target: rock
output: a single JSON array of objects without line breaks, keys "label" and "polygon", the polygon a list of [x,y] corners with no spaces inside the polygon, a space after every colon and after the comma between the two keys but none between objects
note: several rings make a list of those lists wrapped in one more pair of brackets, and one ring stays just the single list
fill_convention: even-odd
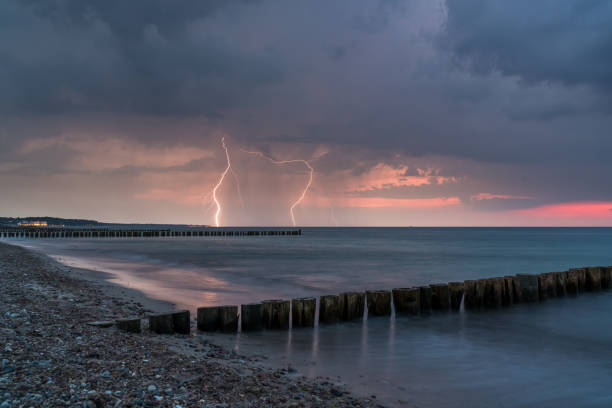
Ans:
[{"label": "rock", "polygon": [[156,386],[154,385],[149,385],[147,388],[147,389],[149,392],[153,392],[157,390]]}]

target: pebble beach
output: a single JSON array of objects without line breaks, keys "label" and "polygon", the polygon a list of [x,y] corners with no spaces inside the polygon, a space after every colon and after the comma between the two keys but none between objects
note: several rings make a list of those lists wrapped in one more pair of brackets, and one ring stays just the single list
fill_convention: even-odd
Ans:
[{"label": "pebble beach", "polygon": [[112,285],[102,279],[85,278],[83,271],[64,266],[41,254],[11,245],[0,244],[0,408],[19,407],[203,407],[380,407],[375,398],[365,399],[353,395],[340,383],[327,377],[307,378],[291,367],[275,367],[270,357],[241,355],[215,344],[192,328],[192,335],[157,335],[146,330],[141,334],[124,333],[113,327],[99,327],[87,325],[93,321],[108,321],[128,317],[144,317],[150,313],[170,309],[170,305],[148,299],[136,292]]}]

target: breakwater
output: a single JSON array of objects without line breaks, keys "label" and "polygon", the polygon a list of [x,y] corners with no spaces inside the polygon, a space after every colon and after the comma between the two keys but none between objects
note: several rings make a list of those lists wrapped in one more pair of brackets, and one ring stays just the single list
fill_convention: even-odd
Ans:
[{"label": "breakwater", "polygon": [[61,238],[145,238],[168,237],[230,237],[253,236],[294,236],[303,234],[301,229],[283,230],[234,230],[214,228],[197,230],[149,229],[127,229],[97,228],[93,229],[53,228],[30,228],[8,227],[0,229],[0,239],[38,239]]},{"label": "breakwater", "polygon": [[[560,297],[577,296],[584,293],[612,289],[612,266],[575,268],[566,271],[537,274],[525,274],[437,284],[388,290],[369,290],[361,292],[345,292],[340,294],[287,300],[278,299],[240,305],[205,306],[197,309],[197,330],[205,332],[216,331],[230,333],[266,330],[288,330],[292,328],[313,328],[315,324],[326,325],[377,317],[391,316],[393,311],[398,315],[428,316],[443,313],[500,309],[518,304],[532,304]],[[167,323],[163,330],[156,329],[160,315],[150,316],[150,328],[157,333],[171,333],[173,317],[177,313],[184,317],[189,311],[167,313],[164,318]],[[183,324],[176,332],[186,332]]]}]

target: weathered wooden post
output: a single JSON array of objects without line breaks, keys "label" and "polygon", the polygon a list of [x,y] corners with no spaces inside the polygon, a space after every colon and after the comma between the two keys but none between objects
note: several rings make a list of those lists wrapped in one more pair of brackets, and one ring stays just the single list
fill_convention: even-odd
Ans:
[{"label": "weathered wooden post", "polygon": [[516,274],[519,281],[520,295],[521,302],[526,303],[533,303],[538,302],[539,298],[539,294],[538,275],[530,274]]},{"label": "weathered wooden post", "polygon": [[572,295],[576,296],[584,292],[585,285],[586,281],[586,271],[582,268],[573,268],[568,271],[567,278],[566,286],[568,295]]},{"label": "weathered wooden post", "polygon": [[561,272],[553,272],[554,278],[555,276],[556,293],[557,297],[565,297],[567,294],[567,289],[566,285],[567,285],[568,272],[567,271],[563,271]]},{"label": "weathered wooden post", "polygon": [[269,329],[280,329],[285,330],[289,328],[290,302],[283,300],[268,300],[263,302],[262,301],[263,309],[263,320],[264,328]]},{"label": "weathered wooden post", "polygon": [[301,327],[314,327],[315,323],[316,300],[313,296],[308,298],[300,298],[292,300],[292,328]]},{"label": "weathered wooden post", "polygon": [[419,315],[421,307],[420,300],[420,290],[417,286],[416,288],[396,288],[392,290],[393,300],[394,305],[396,314]]},{"label": "weathered wooden post", "polygon": [[237,332],[238,328],[238,307],[233,305],[228,305],[224,306],[219,306],[219,324],[221,332],[229,333],[233,333]]},{"label": "weathered wooden post", "polygon": [[431,304],[434,311],[447,311],[450,309],[450,305],[449,288],[448,284],[431,284],[430,287],[432,291],[432,300]]},{"label": "weathered wooden post", "polygon": [[319,319],[320,323],[327,324],[331,324],[336,323],[340,320],[341,306],[340,297],[337,295],[324,295],[320,296]]},{"label": "weathered wooden post", "polygon": [[451,282],[448,284],[449,294],[449,298],[450,306],[451,310],[455,311],[459,311],[461,306],[461,302],[464,294],[464,282]]},{"label": "weathered wooden post", "polygon": [[515,304],[520,303],[520,291],[518,278],[515,276],[504,276],[504,300],[503,304],[509,306]]},{"label": "weathered wooden post", "polygon": [[601,279],[602,289],[608,289],[612,288],[612,267],[608,266],[606,267],[601,267]]},{"label": "weathered wooden post", "polygon": [[172,313],[173,325],[173,329],[176,333],[183,334],[190,334],[190,312],[187,310],[180,310]]},{"label": "weathered wooden post", "polygon": [[544,300],[557,297],[557,276],[555,272],[551,272],[549,273],[543,273],[538,276],[539,298],[540,300]]},{"label": "weathered wooden post", "polygon": [[464,305],[466,310],[474,310],[481,309],[483,306],[484,286],[481,281],[477,280],[465,280],[464,283]]},{"label": "weathered wooden post", "polygon": [[174,331],[173,321],[173,317],[172,313],[166,313],[162,314],[149,315],[149,326],[150,330],[156,333],[161,334],[172,334]]},{"label": "weathered wooden post", "polygon": [[431,287],[427,286],[419,286],[420,296],[420,303],[421,307],[419,312],[424,315],[430,314],[432,309],[432,291]]},{"label": "weathered wooden post", "polygon": [[366,291],[366,297],[368,309],[368,315],[375,316],[387,316],[391,315],[391,293],[388,291],[377,290],[373,291]]},{"label": "weathered wooden post", "polygon": [[119,319],[115,321],[116,326],[119,330],[128,332],[133,333],[141,333],[141,318],[127,318],[125,319]]},{"label": "weathered wooden post", "polygon": [[342,307],[341,320],[346,321],[351,321],[357,319],[363,319],[365,306],[365,293],[361,292],[346,292],[340,294],[341,304]]},{"label": "weathered wooden post", "polygon": [[588,291],[600,291],[602,286],[601,283],[601,267],[587,267],[585,275],[586,278],[585,283],[585,289]]},{"label": "weathered wooden post", "polygon": [[250,304],[245,304],[241,305],[241,328],[242,332],[257,331],[261,330],[263,327],[262,321],[263,321],[262,303],[252,303]]},{"label": "weathered wooden post", "polygon": [[197,309],[197,329],[201,331],[216,331],[220,329],[220,310],[218,306],[210,306],[208,307],[201,307]]}]

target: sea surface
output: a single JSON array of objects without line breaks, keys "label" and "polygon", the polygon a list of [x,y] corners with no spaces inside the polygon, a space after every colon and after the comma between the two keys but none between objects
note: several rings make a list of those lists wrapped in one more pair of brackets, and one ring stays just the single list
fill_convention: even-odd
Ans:
[{"label": "sea surface", "polygon": [[[523,273],[540,273],[592,265],[612,265],[612,228],[305,228],[302,236],[254,237],[24,240],[20,244],[41,251],[69,265],[109,272],[114,282],[193,310],[199,306],[246,303],[268,299],[334,294],[350,290],[384,289]],[[364,397],[373,395],[385,405],[415,407],[612,407],[612,291],[575,298],[555,299],[536,305],[519,305],[498,311],[455,313],[422,317],[369,318],[364,321],[281,332],[228,335],[215,334],[213,339],[243,352],[266,355],[273,364],[289,366],[308,376],[327,376],[346,383]]]}]

